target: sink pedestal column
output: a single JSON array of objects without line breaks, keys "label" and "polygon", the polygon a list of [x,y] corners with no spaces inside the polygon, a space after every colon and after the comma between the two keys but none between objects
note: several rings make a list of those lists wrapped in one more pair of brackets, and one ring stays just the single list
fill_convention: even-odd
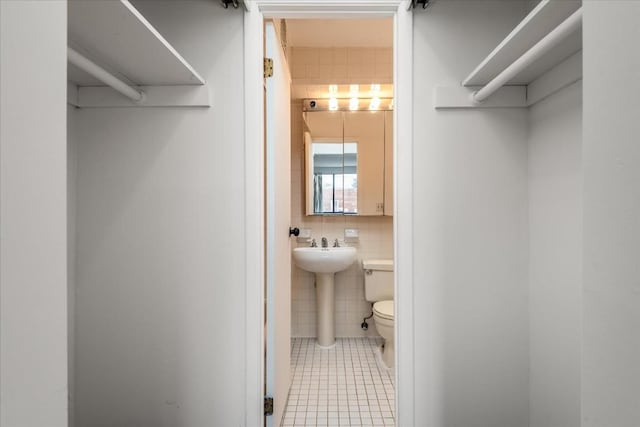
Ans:
[{"label": "sink pedestal column", "polygon": [[318,345],[322,347],[332,347],[335,343],[335,318],[334,273],[316,273],[315,277],[316,285],[317,319],[317,337]]}]

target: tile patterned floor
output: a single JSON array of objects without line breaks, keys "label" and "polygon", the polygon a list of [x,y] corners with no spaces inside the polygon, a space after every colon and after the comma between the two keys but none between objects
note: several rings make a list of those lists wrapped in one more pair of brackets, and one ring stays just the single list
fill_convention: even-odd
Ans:
[{"label": "tile patterned floor", "polygon": [[315,338],[293,338],[292,343],[291,366],[292,383],[287,405],[281,426],[394,426],[395,397],[393,375],[392,371],[381,367],[379,357],[376,352],[382,342],[382,338],[337,338],[335,347],[327,350],[317,347]]}]

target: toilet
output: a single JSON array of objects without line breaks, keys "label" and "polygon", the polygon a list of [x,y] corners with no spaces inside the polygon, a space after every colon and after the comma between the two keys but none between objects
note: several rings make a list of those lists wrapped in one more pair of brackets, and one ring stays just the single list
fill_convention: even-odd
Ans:
[{"label": "toilet", "polygon": [[373,316],[377,331],[384,340],[384,346],[382,350],[382,360],[388,368],[393,368],[394,364],[394,287],[393,260],[363,260],[365,295],[366,300],[373,303]]}]

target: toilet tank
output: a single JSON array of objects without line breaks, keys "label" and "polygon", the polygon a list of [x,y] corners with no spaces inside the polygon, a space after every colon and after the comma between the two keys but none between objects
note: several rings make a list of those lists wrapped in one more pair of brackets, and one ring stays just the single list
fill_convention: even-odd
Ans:
[{"label": "toilet tank", "polygon": [[393,260],[363,260],[362,264],[364,272],[365,299],[370,302],[374,302],[388,300],[393,300],[394,296]]}]

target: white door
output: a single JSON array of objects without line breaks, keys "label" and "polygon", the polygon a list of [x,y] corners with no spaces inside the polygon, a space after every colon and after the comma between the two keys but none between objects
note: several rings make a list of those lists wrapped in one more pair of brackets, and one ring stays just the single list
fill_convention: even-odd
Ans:
[{"label": "white door", "polygon": [[274,414],[266,419],[266,426],[279,426],[281,422],[290,384],[290,332],[291,268],[291,247],[288,232],[290,224],[290,131],[290,76],[284,55],[272,22],[268,22],[265,27],[265,56],[273,59],[273,77],[266,78],[266,226],[266,236],[267,312],[266,395],[274,397]]}]

